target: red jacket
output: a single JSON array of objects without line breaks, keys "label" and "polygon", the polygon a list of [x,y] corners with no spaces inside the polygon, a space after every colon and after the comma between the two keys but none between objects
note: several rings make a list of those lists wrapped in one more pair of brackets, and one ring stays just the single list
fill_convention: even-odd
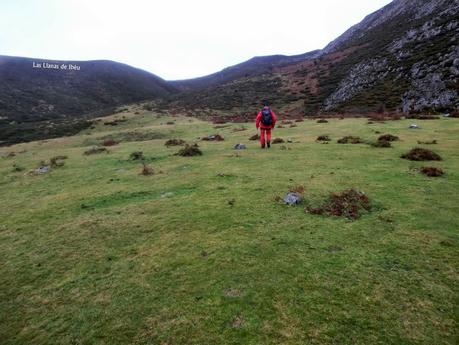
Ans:
[{"label": "red jacket", "polygon": [[256,118],[256,126],[257,130],[260,126],[261,129],[273,129],[275,126],[277,119],[275,114],[271,109],[272,119],[273,121],[272,125],[266,126],[268,125],[265,125],[261,122],[262,118],[262,111],[259,112]]}]

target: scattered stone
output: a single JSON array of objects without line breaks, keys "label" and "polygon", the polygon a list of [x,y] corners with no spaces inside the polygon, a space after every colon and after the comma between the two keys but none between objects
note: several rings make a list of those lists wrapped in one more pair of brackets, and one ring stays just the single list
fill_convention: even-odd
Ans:
[{"label": "scattered stone", "polygon": [[288,144],[289,143],[293,143],[293,140],[289,138],[290,139],[287,139]]},{"label": "scattered stone", "polygon": [[444,173],[444,172],[441,168],[431,167],[422,167],[420,170],[420,172],[427,176],[432,177],[438,177],[443,175]]},{"label": "scattered stone", "polygon": [[290,192],[288,193],[287,193],[283,200],[285,204],[290,205],[296,205],[300,204],[303,200],[303,198],[301,194],[296,192]]},{"label": "scattered stone", "polygon": [[201,139],[204,141],[224,141],[224,139],[221,135],[217,134],[213,135],[210,135]]},{"label": "scattered stone", "polygon": [[319,123],[328,123],[329,121],[325,119],[320,119],[316,122]]},{"label": "scattered stone", "polygon": [[346,136],[338,140],[338,143],[341,144],[357,144],[362,143],[360,137],[352,136]]},{"label": "scattered stone", "polygon": [[234,148],[236,150],[242,150],[247,148],[245,144],[241,143],[239,143],[235,145]]},{"label": "scattered stone", "polygon": [[180,146],[185,144],[185,141],[181,139],[170,139],[165,142],[165,146],[169,147],[170,146]]},{"label": "scattered stone", "polygon": [[172,192],[164,192],[162,193],[161,194],[161,198],[168,198],[173,196],[175,194]]},{"label": "scattered stone", "polygon": [[412,129],[417,129],[420,127],[416,124],[410,124],[409,128]]},{"label": "scattered stone", "polygon": [[44,174],[49,172],[50,168],[49,166],[45,165],[39,167],[35,169],[34,168],[34,173],[39,174]]},{"label": "scattered stone", "polygon": [[194,156],[202,155],[202,152],[197,144],[191,145],[186,144],[185,147],[178,151],[175,155],[183,156],[187,157]]},{"label": "scattered stone", "polygon": [[431,161],[429,160],[437,161],[441,161],[442,159],[439,155],[432,151],[427,149],[419,148],[414,148],[407,153],[402,155],[401,158],[410,160],[415,161]]}]

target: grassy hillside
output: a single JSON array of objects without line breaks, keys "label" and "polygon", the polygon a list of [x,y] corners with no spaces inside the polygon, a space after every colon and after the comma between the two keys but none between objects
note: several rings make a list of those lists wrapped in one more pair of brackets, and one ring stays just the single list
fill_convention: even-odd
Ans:
[{"label": "grassy hillside", "polygon": [[[366,119],[330,120],[329,124],[307,121],[275,130],[274,135],[293,142],[275,145],[269,150],[260,150],[257,142],[247,140],[255,132],[252,124],[230,124],[222,128],[196,119],[163,116],[134,108],[105,120],[75,136],[0,148],[0,192],[4,200],[0,212],[0,340],[4,344],[455,344],[457,331],[459,191],[458,119],[422,121],[419,129],[411,130],[407,120],[368,124]],[[372,203],[372,211],[355,220],[307,214],[303,208],[320,204],[329,193],[351,188],[366,192]],[[398,157],[422,141],[437,139],[438,145],[420,145],[441,154],[443,162],[412,162]],[[350,134],[373,142],[378,136],[377,131],[401,137],[391,148],[375,148],[367,144],[339,145],[337,139]],[[204,155],[195,157],[174,156],[180,147],[165,147],[165,140],[178,137],[192,143],[197,141]],[[275,199],[297,186],[304,186],[304,205],[290,208]],[[40,162],[65,154],[64,165],[41,175],[30,173]],[[111,152],[84,156],[84,152],[109,137],[121,143],[106,148]],[[416,169],[425,165],[440,166],[445,172],[444,177],[428,178]],[[139,150],[155,174],[143,177],[141,163],[129,156]],[[203,142],[196,138],[218,133],[226,139],[220,142]],[[316,137],[325,133],[333,139],[328,145],[315,142]],[[115,127],[102,124],[124,117],[128,119]],[[234,151],[233,144],[246,143],[248,150]]]},{"label": "grassy hillside", "polygon": [[[0,144],[4,143],[8,144],[63,136],[69,133],[75,134],[83,127],[90,127],[84,119],[110,114],[117,106],[144,100],[149,100],[168,95],[177,91],[172,85],[157,76],[145,71],[120,63],[102,60],[96,61],[61,61],[5,56],[0,55],[0,125]],[[36,65],[45,66],[45,62],[49,65],[56,65],[56,69],[52,68],[32,67]],[[63,66],[74,66],[79,69],[60,68]]]}]

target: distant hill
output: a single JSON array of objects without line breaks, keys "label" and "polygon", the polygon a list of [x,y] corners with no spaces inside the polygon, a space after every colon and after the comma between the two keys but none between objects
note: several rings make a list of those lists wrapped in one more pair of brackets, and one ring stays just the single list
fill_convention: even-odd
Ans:
[{"label": "distant hill", "polygon": [[[176,91],[174,87],[162,79],[148,72],[123,64],[111,61],[61,61],[5,56],[0,56],[0,117],[16,121],[33,121],[85,114],[128,103],[165,96]],[[76,66],[80,70],[60,69],[49,68],[55,66],[59,67],[64,64]],[[40,66],[42,68],[34,68],[33,64]]]},{"label": "distant hill", "polygon": [[[123,64],[111,61],[61,61],[5,56],[0,56],[0,140],[8,143],[73,133],[85,125],[81,119],[113,111],[114,107],[124,104],[153,99],[171,94],[177,91],[174,87],[162,79],[148,72]],[[43,131],[44,122],[52,123],[53,130]]]},{"label": "distant hill", "polygon": [[203,77],[185,80],[169,81],[172,85],[183,91],[190,90],[200,89],[213,86],[218,85],[242,78],[245,78],[258,75],[265,73],[269,73],[273,72],[274,68],[313,58],[319,55],[320,50],[313,51],[303,54],[291,56],[281,55],[263,56],[255,57],[247,61],[224,69],[216,73]]},{"label": "distant hill", "polygon": [[393,112],[449,111],[458,107],[459,49],[458,45],[459,29],[459,2],[455,0],[396,0],[370,15],[321,50],[293,57],[278,56],[255,58],[206,77],[172,83],[184,92],[173,96],[163,105],[189,109],[211,109],[230,112],[252,112],[262,99],[269,99],[279,109],[286,113],[301,115],[342,112],[360,113],[388,111]]}]

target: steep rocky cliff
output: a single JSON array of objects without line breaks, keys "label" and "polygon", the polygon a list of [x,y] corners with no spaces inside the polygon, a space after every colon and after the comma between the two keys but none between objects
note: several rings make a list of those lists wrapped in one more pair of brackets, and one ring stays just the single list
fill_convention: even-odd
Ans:
[{"label": "steep rocky cliff", "polygon": [[[399,97],[398,102],[389,102],[389,108],[409,112],[416,112],[430,110],[445,111],[458,106],[459,49],[457,39],[459,35],[459,1],[455,0],[397,0],[380,10],[370,15],[325,48],[321,54],[333,53],[354,46],[362,46],[362,50],[367,53],[361,60],[349,69],[334,91],[324,101],[324,110],[344,109],[361,102],[370,92],[385,106],[384,98],[377,97],[378,92],[388,96],[388,100]],[[391,87],[396,84],[400,87],[391,93]]]}]

